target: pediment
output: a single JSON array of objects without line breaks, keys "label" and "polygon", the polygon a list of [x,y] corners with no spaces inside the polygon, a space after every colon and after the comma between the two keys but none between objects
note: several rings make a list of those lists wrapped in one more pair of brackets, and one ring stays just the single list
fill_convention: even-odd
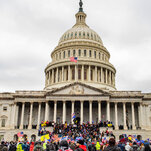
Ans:
[{"label": "pediment", "polygon": [[106,92],[97,88],[81,83],[72,83],[74,84],[70,84],[66,86],[60,88],[52,91],[50,93],[49,91],[49,95],[51,93],[53,95],[108,95],[110,94]]}]

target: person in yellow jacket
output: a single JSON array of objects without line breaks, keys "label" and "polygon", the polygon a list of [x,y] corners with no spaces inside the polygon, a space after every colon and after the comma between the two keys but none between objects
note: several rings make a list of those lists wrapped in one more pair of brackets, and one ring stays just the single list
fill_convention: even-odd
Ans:
[{"label": "person in yellow jacket", "polygon": [[20,142],[17,146],[17,150],[15,151],[24,151],[22,148],[22,143]]},{"label": "person in yellow jacket", "polygon": [[45,142],[44,141],[43,146],[44,151],[46,151],[46,147],[47,143]]},{"label": "person in yellow jacket", "polygon": [[96,147],[96,151],[100,151],[101,146],[99,142],[97,140]]}]

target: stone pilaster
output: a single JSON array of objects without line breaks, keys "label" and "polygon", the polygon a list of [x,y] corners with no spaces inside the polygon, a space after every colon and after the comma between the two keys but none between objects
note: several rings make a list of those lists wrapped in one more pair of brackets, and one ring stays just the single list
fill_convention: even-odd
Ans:
[{"label": "stone pilaster", "polygon": [[98,77],[97,70],[97,66],[95,66],[95,82],[97,82]]}]

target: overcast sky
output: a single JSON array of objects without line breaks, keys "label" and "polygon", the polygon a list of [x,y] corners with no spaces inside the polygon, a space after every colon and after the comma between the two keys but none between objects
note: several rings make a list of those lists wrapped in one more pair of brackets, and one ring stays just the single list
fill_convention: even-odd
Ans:
[{"label": "overcast sky", "polygon": [[[15,90],[43,90],[45,81],[44,69],[50,61],[51,62],[50,54],[57,45],[60,38],[66,30],[70,29],[75,23],[75,13],[77,13],[79,6],[78,7],[79,0],[0,0],[0,92],[15,92]],[[105,47],[107,48],[111,55],[110,61],[115,67],[117,71],[116,78],[116,84],[117,90],[140,90],[144,92],[151,92],[151,0],[83,0],[84,4],[84,10],[87,15],[87,25],[99,34],[103,41]]]}]

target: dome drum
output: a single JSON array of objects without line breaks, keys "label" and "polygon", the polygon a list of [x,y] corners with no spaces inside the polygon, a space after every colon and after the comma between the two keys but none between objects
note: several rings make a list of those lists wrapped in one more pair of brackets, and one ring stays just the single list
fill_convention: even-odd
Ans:
[{"label": "dome drum", "polygon": [[63,83],[65,85],[70,83],[70,84],[74,82],[81,82],[86,83],[99,88],[107,89],[111,90],[115,90],[115,71],[113,70],[111,70],[102,66],[96,66],[96,65],[92,63],[86,64],[78,64],[68,63],[65,65],[61,64],[57,66],[53,66],[46,71],[46,85],[45,89],[50,89],[56,87],[61,87]]}]

